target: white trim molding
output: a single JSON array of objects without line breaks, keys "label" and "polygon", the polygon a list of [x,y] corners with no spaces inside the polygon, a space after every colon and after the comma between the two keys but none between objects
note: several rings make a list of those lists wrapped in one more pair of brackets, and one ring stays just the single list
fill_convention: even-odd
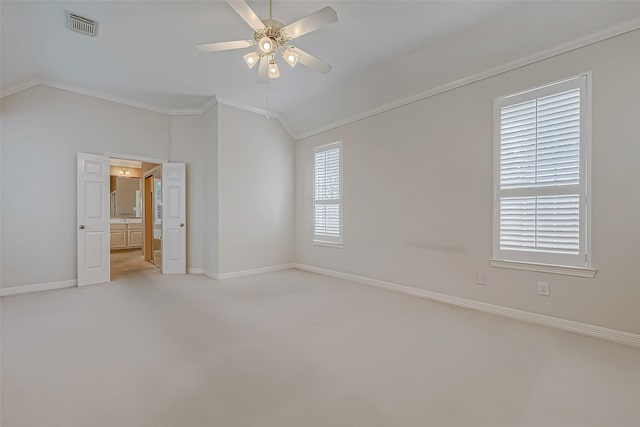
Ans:
[{"label": "white trim molding", "polygon": [[218,100],[216,96],[215,95],[211,97],[211,99],[200,108],[200,114],[203,114],[218,104]]},{"label": "white trim molding", "polygon": [[2,90],[0,97],[1,98],[15,94],[39,85],[45,86],[100,99],[142,109],[174,116],[187,115],[200,115],[205,113],[216,105],[220,104],[239,109],[266,117],[268,119],[273,118],[279,121],[282,126],[295,141],[297,139],[295,134],[292,130],[279,114],[266,111],[260,108],[227,100],[218,99],[214,94],[201,107],[178,109],[173,109],[147,104],[113,95],[80,87],[73,85],[49,80],[39,79],[34,79],[8,87]]},{"label": "white trim molding", "polygon": [[204,272],[203,268],[188,268],[187,273],[190,275],[203,275],[204,273]]},{"label": "white trim molding", "polygon": [[306,132],[298,133],[292,129],[280,114],[268,112],[259,108],[225,99],[218,98],[214,95],[204,104],[200,108],[178,109],[172,109],[146,104],[112,95],[67,84],[43,79],[34,79],[2,89],[1,98],[23,91],[39,84],[148,110],[171,115],[182,115],[203,114],[217,104],[226,105],[269,117],[276,118],[294,140],[298,141],[331,130],[389,111],[483,80],[590,45],[640,29],[640,19],[635,19],[612,27],[504,64],[495,67],[482,72],[469,75],[434,88],[429,89],[342,120],[336,121]]},{"label": "white trim molding", "polygon": [[167,159],[154,158],[134,155],[125,154],[117,153],[105,152],[104,155],[111,158],[116,159],[127,160],[138,161],[148,163],[154,163],[159,165],[163,163],[168,163]]},{"label": "white trim molding", "polygon": [[189,109],[173,109],[169,110],[168,114],[173,116],[186,115],[198,115],[202,114],[202,110],[199,108],[193,108]]},{"label": "white trim molding", "polygon": [[218,274],[210,271],[203,268],[202,274],[207,277],[214,280],[218,280]]},{"label": "white trim molding", "polygon": [[295,268],[302,270],[386,289],[424,298],[435,301],[497,315],[513,319],[550,327],[579,334],[603,339],[622,344],[640,347],[640,335],[574,321],[511,308],[429,291],[408,286],[341,272],[303,264],[295,264]]},{"label": "white trim molding", "polygon": [[512,269],[540,272],[588,278],[594,278],[598,270],[590,268],[569,266],[556,265],[526,262],[491,259],[489,262],[492,267]]},{"label": "white trim molding", "polygon": [[222,280],[241,277],[283,270],[291,269],[295,268],[295,264],[286,264],[270,266],[263,267],[252,269],[238,271],[226,273],[217,274],[216,277],[217,280]]},{"label": "white trim molding", "polygon": [[[282,117],[278,113],[270,112],[266,110],[256,107],[245,104],[239,103],[234,102],[230,100],[221,98],[217,98],[217,102],[218,104],[238,109],[256,114],[263,116],[268,119],[272,118],[277,119],[293,140],[298,140],[297,136]],[[203,113],[209,110],[213,105],[205,109],[206,105],[202,108]]]},{"label": "white trim molding", "polygon": [[34,79],[25,82],[10,86],[2,90],[0,97],[3,98],[28,89],[38,85],[54,88],[70,92],[138,108],[150,111],[171,115],[198,115],[204,113],[212,107],[217,104],[217,98],[213,95],[204,103],[202,107],[178,109],[173,109],[145,103],[107,93],[81,87],[75,85],[51,80],[41,79]]},{"label": "white trim molding", "polygon": [[116,103],[159,113],[167,114],[171,113],[168,109],[153,105],[140,102],[114,95],[80,87],[69,84],[46,80],[40,80],[38,84],[49,87],[96,98]]},{"label": "white trim molding", "polygon": [[296,264],[291,263],[287,264],[268,266],[252,269],[242,270],[233,272],[223,273],[215,273],[207,270],[203,270],[202,274],[214,280],[222,280],[242,277],[266,273],[296,268]]},{"label": "white trim molding", "polygon": [[44,291],[67,288],[73,287],[77,286],[77,279],[72,279],[70,280],[60,281],[26,285],[14,286],[0,289],[0,296],[7,296],[23,294]]},{"label": "white trim molding", "polygon": [[584,47],[618,36],[640,29],[640,18],[610,28],[539,52],[484,71],[469,75],[434,88],[429,89],[416,94],[381,106],[363,113],[325,125],[310,131],[294,135],[294,139],[298,141],[316,135],[389,111],[474,83],[529,65]]},{"label": "white trim molding", "polygon": [[342,243],[329,242],[317,240],[313,240],[312,243],[313,246],[317,246],[333,248],[342,249],[344,248],[344,244]]},{"label": "white trim molding", "polygon": [[31,88],[40,84],[40,80],[34,79],[30,80],[3,88],[0,95],[1,98],[15,94]]}]

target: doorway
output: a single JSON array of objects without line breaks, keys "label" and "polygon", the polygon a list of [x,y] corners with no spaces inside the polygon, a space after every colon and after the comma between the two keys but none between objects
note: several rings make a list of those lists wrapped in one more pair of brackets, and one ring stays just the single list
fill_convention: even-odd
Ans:
[{"label": "doorway", "polygon": [[[77,250],[78,286],[111,282],[111,254],[113,249],[115,262],[123,257],[124,263],[152,268],[159,274],[186,274],[186,163],[169,163],[164,160],[147,159],[124,155],[82,153],[78,152],[77,158]],[[137,178],[129,190],[136,195],[128,201],[121,200],[117,190],[111,191],[111,166],[117,167],[114,172],[116,188],[120,177],[132,177]],[[149,198],[151,202],[151,217],[150,226],[145,223],[144,207]],[[146,175],[153,175],[150,193],[144,193]],[[139,257],[131,263],[124,251],[138,251]],[[152,239],[151,249],[147,251],[147,235]],[[138,273],[140,268],[127,268],[126,272]],[[112,159],[116,162],[132,162],[119,165],[110,163]],[[131,169],[139,165],[139,175]],[[129,187],[126,183],[121,188]],[[117,271],[113,278],[118,277]]]},{"label": "doorway", "polygon": [[149,186],[148,182],[158,175],[157,171],[161,169],[159,164],[111,157],[109,161],[110,166],[110,262],[111,280],[118,280],[133,275],[158,274],[161,270],[161,243],[157,245],[158,250],[145,244],[150,237],[153,242],[154,212],[154,200],[158,198],[157,193],[153,185]]}]

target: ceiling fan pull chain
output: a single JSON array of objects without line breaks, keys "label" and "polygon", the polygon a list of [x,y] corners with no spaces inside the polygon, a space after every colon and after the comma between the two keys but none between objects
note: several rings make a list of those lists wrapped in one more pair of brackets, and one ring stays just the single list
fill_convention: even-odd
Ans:
[{"label": "ceiling fan pull chain", "polygon": [[269,82],[267,79],[266,90],[267,88],[266,105],[266,116],[267,120],[270,120],[269,105]]}]

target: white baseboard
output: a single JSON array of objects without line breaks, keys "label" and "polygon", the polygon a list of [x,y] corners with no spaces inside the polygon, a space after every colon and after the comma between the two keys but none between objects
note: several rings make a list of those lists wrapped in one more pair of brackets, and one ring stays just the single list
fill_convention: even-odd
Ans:
[{"label": "white baseboard", "polygon": [[204,274],[204,272],[203,268],[188,268],[187,271],[188,274],[195,275],[199,275]]},{"label": "white baseboard", "polygon": [[551,327],[584,335],[605,339],[617,343],[640,347],[640,335],[569,320],[486,303],[454,296],[447,295],[403,285],[317,267],[303,264],[295,264],[295,268],[302,270],[387,289],[398,291],[403,293],[453,305],[523,321]]},{"label": "white baseboard", "polygon": [[204,268],[202,274],[205,276],[214,280],[218,280],[218,274],[205,269]]},{"label": "white baseboard", "polygon": [[53,282],[41,283],[37,284],[25,285],[16,286],[5,288],[0,289],[0,296],[5,296],[16,295],[35,292],[66,288],[73,287],[77,286],[77,280],[75,279]]},{"label": "white baseboard", "polygon": [[279,265],[269,266],[246,270],[237,271],[233,272],[217,274],[217,280],[221,280],[241,277],[283,270],[295,268],[295,264],[291,263],[292,264],[285,264]]},{"label": "white baseboard", "polygon": [[290,263],[292,264],[286,264],[270,266],[263,267],[252,269],[238,271],[226,273],[215,273],[204,269],[201,273],[208,277],[215,280],[220,280],[243,277],[248,276],[265,273],[288,269],[296,268],[296,264]]}]

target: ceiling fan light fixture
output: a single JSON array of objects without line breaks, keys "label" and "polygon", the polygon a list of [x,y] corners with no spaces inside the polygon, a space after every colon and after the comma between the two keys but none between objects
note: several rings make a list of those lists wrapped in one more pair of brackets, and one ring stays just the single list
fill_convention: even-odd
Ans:
[{"label": "ceiling fan light fixture", "polygon": [[259,61],[260,58],[258,53],[256,52],[251,52],[243,56],[244,60],[246,64],[250,69],[254,67]]},{"label": "ceiling fan light fixture", "polygon": [[275,42],[269,37],[267,36],[263,36],[259,41],[259,48],[261,52],[266,54],[270,53],[274,50],[275,46]]},{"label": "ceiling fan light fixture", "polygon": [[298,53],[292,48],[291,47],[282,51],[282,56],[286,63],[292,67],[295,67],[298,61],[299,57]]},{"label": "ceiling fan light fixture", "polygon": [[253,31],[253,39],[197,44],[198,50],[205,52],[213,52],[249,48],[254,48],[254,52],[244,54],[243,58],[249,69],[254,68],[256,63],[259,63],[257,83],[267,83],[269,78],[278,78],[280,74],[275,58],[278,53],[286,63],[293,68],[299,62],[303,65],[320,73],[325,74],[331,70],[331,65],[302,50],[287,44],[292,40],[331,24],[337,22],[338,18],[336,11],[330,7],[326,6],[292,23],[285,25],[272,17],[272,0],[269,0],[269,19],[260,19],[245,0],[225,0],[249,26]]},{"label": "ceiling fan light fixture", "polygon": [[268,74],[269,78],[278,78],[280,75],[278,66],[274,59],[273,59],[269,61],[269,63]]}]

